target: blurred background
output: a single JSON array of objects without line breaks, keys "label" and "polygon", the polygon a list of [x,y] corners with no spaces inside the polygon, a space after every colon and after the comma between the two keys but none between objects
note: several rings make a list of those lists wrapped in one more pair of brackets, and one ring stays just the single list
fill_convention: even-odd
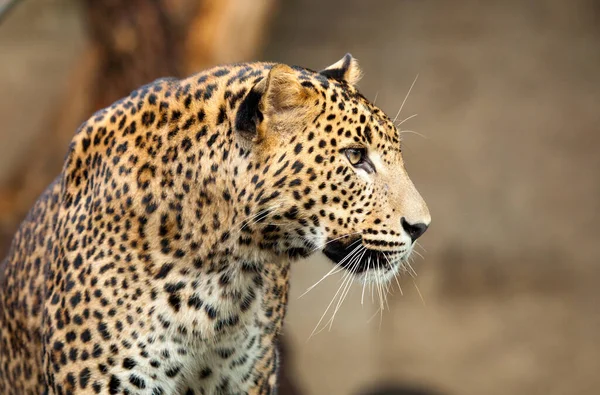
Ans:
[{"label": "blurred background", "polygon": [[404,133],[404,152],[409,173],[430,207],[433,220],[413,265],[417,274],[394,285],[383,315],[368,294],[361,306],[361,286],[354,285],[329,330],[310,336],[340,285],[340,277],[331,276],[304,297],[298,297],[332,268],[321,256],[293,267],[291,300],[283,340],[285,350],[283,394],[395,395],[600,394],[600,124],[600,3],[594,0],[528,0],[480,1],[376,0],[20,0],[9,10],[7,0],[0,0],[0,135],[0,251],[4,256],[14,230],[38,195],[59,172],[68,142],[78,125],[92,113],[154,78],[167,75],[184,76],[215,64],[251,60],[272,60],[320,70],[350,52],[359,60],[365,73],[359,89],[393,118],[419,75],[400,116]]}]

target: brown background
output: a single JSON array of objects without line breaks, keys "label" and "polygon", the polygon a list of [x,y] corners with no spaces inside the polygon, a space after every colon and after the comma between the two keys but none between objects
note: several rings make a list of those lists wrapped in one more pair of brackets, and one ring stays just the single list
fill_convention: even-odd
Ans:
[{"label": "brown background", "polygon": [[[399,119],[419,113],[401,126],[424,135],[404,134],[405,156],[411,176],[429,204],[434,220],[423,241],[425,259],[416,258],[417,277],[402,279],[403,297],[396,288],[383,317],[367,322],[377,310],[369,296],[361,307],[361,288],[356,284],[335,319],[332,329],[307,340],[338,287],[339,276],[330,278],[300,300],[298,296],[331,268],[322,257],[297,264],[293,272],[293,293],[286,327],[298,380],[307,394],[352,394],[373,384],[391,381],[434,389],[444,394],[600,394],[600,253],[598,224],[600,219],[600,7],[592,0],[503,1],[331,0],[281,0],[258,59],[281,61],[318,69],[334,62],[348,51],[358,58],[365,72],[360,89],[392,116],[396,113],[417,73],[419,77]],[[26,156],[27,147],[40,140],[73,72],[73,63],[85,48],[84,21],[74,0],[40,0],[20,3],[0,24],[0,184],[8,182]]]}]

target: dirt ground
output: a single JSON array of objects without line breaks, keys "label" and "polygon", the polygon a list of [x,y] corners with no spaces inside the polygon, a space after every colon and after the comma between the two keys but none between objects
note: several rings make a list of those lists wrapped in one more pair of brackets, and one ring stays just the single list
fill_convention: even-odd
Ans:
[{"label": "dirt ground", "polygon": [[[360,90],[394,117],[417,74],[418,79],[398,119],[419,115],[402,123],[402,129],[419,132],[404,134],[405,156],[409,173],[429,204],[434,222],[422,241],[424,259],[416,258],[417,278],[402,278],[403,296],[396,287],[381,320],[369,293],[361,307],[361,287],[355,284],[330,329],[308,339],[339,285],[339,277],[329,279],[300,300],[298,296],[331,268],[322,257],[296,265],[293,274],[293,292],[286,332],[292,342],[298,376],[307,394],[349,395],[374,383],[391,381],[434,389],[443,394],[591,395],[600,393],[600,297],[597,284],[600,279],[599,219],[600,213],[600,7],[592,0],[565,1],[551,0],[486,2],[463,0],[448,2],[396,0],[364,1],[293,0],[282,2],[262,58],[320,69],[349,52],[359,59],[365,72]],[[40,0],[21,4],[0,25],[0,118],[0,183],[11,172],[24,144],[34,144],[36,133],[43,133],[45,120],[65,86],[72,62],[83,46],[83,29],[76,10],[68,0]]]}]

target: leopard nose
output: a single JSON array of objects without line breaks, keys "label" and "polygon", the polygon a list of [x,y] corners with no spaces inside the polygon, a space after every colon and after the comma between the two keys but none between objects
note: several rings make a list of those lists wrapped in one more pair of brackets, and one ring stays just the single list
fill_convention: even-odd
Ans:
[{"label": "leopard nose", "polygon": [[411,238],[414,243],[417,239],[424,234],[428,227],[428,224],[422,223],[410,224],[403,216],[401,219],[401,224],[403,228]]}]

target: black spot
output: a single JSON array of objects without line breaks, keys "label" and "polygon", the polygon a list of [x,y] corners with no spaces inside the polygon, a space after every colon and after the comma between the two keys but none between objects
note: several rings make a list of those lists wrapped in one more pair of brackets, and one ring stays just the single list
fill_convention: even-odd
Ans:
[{"label": "black spot", "polygon": [[219,284],[222,286],[225,286],[229,284],[230,282],[230,276],[228,273],[224,273],[220,276],[219,280]]},{"label": "black spot", "polygon": [[230,232],[227,231],[225,232],[221,235],[221,239],[220,240],[222,243],[226,241],[230,238]]},{"label": "black spot", "polygon": [[88,138],[84,138],[83,140],[82,138],[82,144],[84,154],[88,149],[91,143],[91,140]]},{"label": "black spot", "polygon": [[200,141],[201,138],[207,135],[208,129],[207,125],[204,125],[196,134],[195,139],[196,137],[196,141]]},{"label": "black spot", "polygon": [[223,123],[225,121],[226,117],[225,106],[221,106],[219,112],[217,120],[217,125],[219,125]]},{"label": "black spot", "polygon": [[218,137],[219,133],[218,132],[211,135],[211,136],[207,142],[207,146],[210,148],[216,141]]},{"label": "black spot", "polygon": [[95,358],[97,358],[101,356],[103,352],[103,351],[100,345],[99,344],[95,344],[92,351],[92,356]]},{"label": "black spot", "polygon": [[175,311],[177,312],[180,310],[181,302],[181,298],[176,294],[171,294],[168,299],[168,302]]},{"label": "black spot", "polygon": [[186,283],[182,281],[180,281],[176,283],[169,283],[165,284],[164,289],[166,292],[171,293],[171,294],[179,291],[185,288]]},{"label": "black spot", "polygon": [[130,370],[136,366],[136,362],[132,359],[130,358],[126,358],[123,360],[123,364],[122,364],[124,368]]},{"label": "black spot", "polygon": [[144,380],[140,377],[134,374],[131,374],[129,377],[129,382],[136,387],[140,389],[142,389],[146,388],[146,385]]},{"label": "black spot", "polygon": [[86,329],[81,333],[80,337],[82,341],[82,342],[86,343],[90,341],[91,339],[91,334],[89,330],[87,329]]},{"label": "black spot", "polygon": [[165,263],[165,265],[164,263],[157,274],[156,273],[155,279],[162,279],[166,278],[166,277],[172,269],[174,265],[173,263]]},{"label": "black spot", "polygon": [[303,163],[297,160],[293,163],[292,168],[294,170],[294,174],[297,174],[303,169],[304,165]]},{"label": "black spot", "polygon": [[230,73],[230,70],[226,69],[225,67],[214,72],[213,74],[215,77],[219,77],[224,76]]},{"label": "black spot", "polygon": [[81,294],[80,292],[76,292],[70,299],[70,303],[73,308],[74,308],[80,303],[81,299]]},{"label": "black spot", "polygon": [[200,379],[205,379],[212,375],[212,371],[210,368],[206,367],[201,370],[199,375]]},{"label": "black spot", "polygon": [[168,376],[166,377],[172,378],[176,376],[180,371],[181,367],[177,366],[175,367],[173,367],[167,370],[165,373]]},{"label": "black spot", "polygon": [[120,386],[120,381],[115,375],[111,375],[111,377],[109,383],[109,394],[117,394]]},{"label": "black spot", "polygon": [[364,130],[364,133],[368,143],[371,143],[372,141],[372,135],[371,128],[368,126],[366,126]]},{"label": "black spot", "polygon": [[230,358],[233,355],[234,351],[233,349],[228,349],[222,348],[224,349],[219,349],[218,348],[217,353],[221,358],[226,359]]},{"label": "black spot", "polygon": [[184,152],[188,152],[192,145],[191,139],[189,137],[185,137],[182,141],[181,146]]},{"label": "black spot", "polygon": [[107,327],[106,323],[102,322],[99,322],[97,328],[98,332],[100,333],[104,340],[110,340],[111,336],[107,328]]},{"label": "black spot", "polygon": [[216,84],[210,84],[206,86],[204,94],[204,100],[209,100],[212,96],[214,91],[216,90],[217,86]]},{"label": "black spot", "polygon": [[205,305],[205,310],[207,314],[210,319],[215,319],[217,315],[217,312],[214,307],[213,307],[209,305]]},{"label": "black spot", "polygon": [[74,387],[76,383],[75,377],[73,373],[69,372],[71,373],[68,373],[66,379],[68,384],[72,387]]},{"label": "black spot", "polygon": [[83,262],[83,260],[81,254],[78,254],[73,262],[73,266],[75,269],[79,269]]},{"label": "black spot", "polygon": [[188,306],[192,307],[193,306],[196,310],[200,310],[201,309],[203,305],[203,301],[197,296],[196,295],[192,295],[188,300]]},{"label": "black spot", "polygon": [[90,369],[86,367],[80,372],[79,377],[79,383],[81,388],[84,389],[87,387],[91,373]]},{"label": "black spot", "polygon": [[76,339],[76,333],[74,331],[71,331],[67,332],[66,336],[65,340],[66,338],[67,343],[70,343]]},{"label": "black spot", "polygon": [[175,111],[172,112],[170,122],[178,122],[182,115],[180,111],[175,110]]},{"label": "black spot", "polygon": [[155,116],[154,112],[147,111],[142,114],[142,118],[141,120],[143,125],[147,127],[153,124],[155,120]]}]

